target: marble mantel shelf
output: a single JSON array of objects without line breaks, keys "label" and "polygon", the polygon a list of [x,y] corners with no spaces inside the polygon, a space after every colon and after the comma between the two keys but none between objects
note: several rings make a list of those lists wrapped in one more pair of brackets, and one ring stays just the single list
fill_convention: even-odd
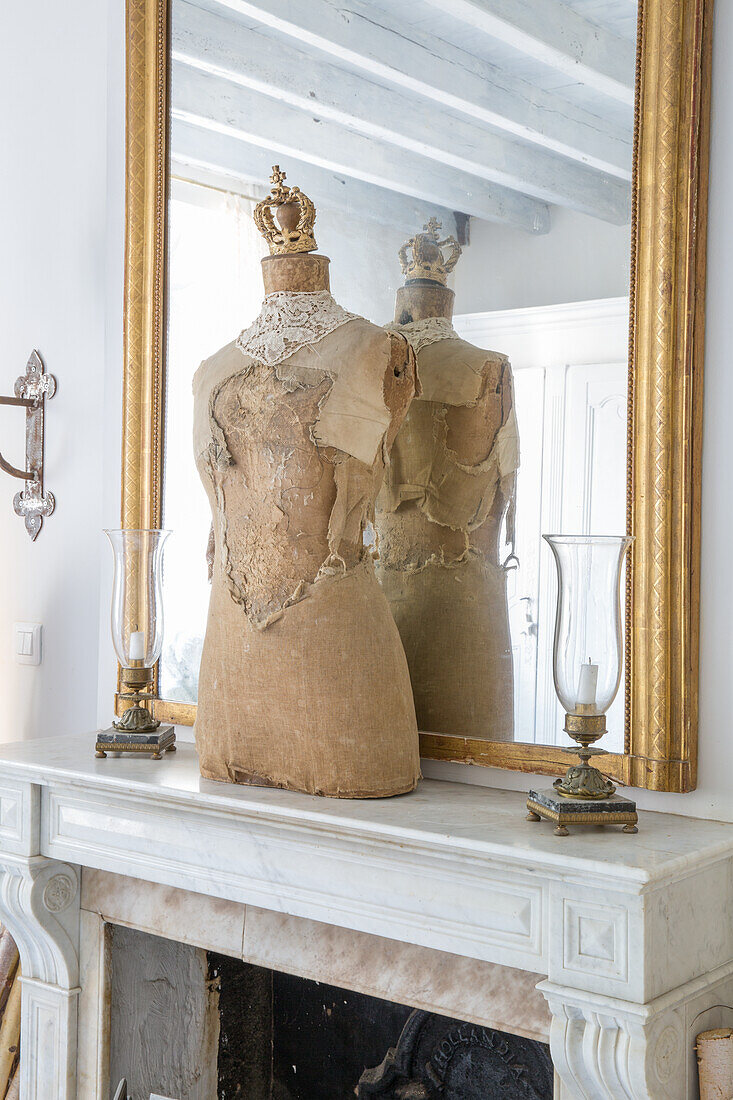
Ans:
[{"label": "marble mantel shelf", "polygon": [[544,976],[539,986],[553,1015],[549,1039],[564,1098],[591,1100],[687,1100],[696,1094],[692,1046],[696,1032],[732,1021],[724,1006],[733,1004],[733,826],[664,814],[642,813],[637,836],[591,827],[561,839],[546,823],[526,822],[522,795],[465,784],[424,781],[414,794],[380,801],[335,801],[282,791],[220,784],[200,779],[194,747],[186,744],[159,762],[143,757],[93,758],[93,734],[0,746],[0,914],[18,940],[23,964],[23,1100],[71,1100],[75,1095],[81,868],[94,868]]}]

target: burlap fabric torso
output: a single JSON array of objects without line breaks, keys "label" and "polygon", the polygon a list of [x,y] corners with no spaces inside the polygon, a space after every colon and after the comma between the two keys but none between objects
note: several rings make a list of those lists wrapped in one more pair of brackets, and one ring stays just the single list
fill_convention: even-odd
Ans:
[{"label": "burlap fabric torso", "polygon": [[387,596],[405,648],[413,687],[418,724],[421,730],[505,740],[513,739],[513,668],[507,607],[506,576],[497,559],[501,521],[508,506],[512,507],[519,456],[511,371],[507,357],[478,349],[454,335],[420,347],[417,358],[422,395],[415,400],[394,444],[384,486],[377,500],[376,528],[379,548],[378,575]]},{"label": "burlap fabric torso", "polygon": [[361,319],[352,319],[313,344],[302,347],[280,363],[270,365],[248,358],[233,342],[203,364],[194,380],[196,461],[213,509],[215,545],[211,599],[200,674],[196,736],[201,772],[205,777],[345,797],[381,797],[411,790],[419,778],[417,727],[404,650],[361,536],[383,477],[385,458],[415,390],[414,358],[406,342]]}]

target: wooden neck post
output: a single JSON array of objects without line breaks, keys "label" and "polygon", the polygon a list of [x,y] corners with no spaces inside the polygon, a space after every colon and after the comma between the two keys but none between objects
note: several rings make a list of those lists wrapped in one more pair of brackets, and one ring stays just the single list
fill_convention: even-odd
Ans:
[{"label": "wooden neck post", "polygon": [[312,253],[296,253],[291,255],[269,256],[262,258],[262,268],[265,293],[269,294],[277,292],[317,292],[330,290],[329,269],[329,257]]},{"label": "wooden neck post", "polygon": [[441,317],[451,320],[453,315],[453,309],[455,296],[453,291],[432,280],[415,280],[407,283],[396,291],[395,321],[400,325],[428,318]]}]

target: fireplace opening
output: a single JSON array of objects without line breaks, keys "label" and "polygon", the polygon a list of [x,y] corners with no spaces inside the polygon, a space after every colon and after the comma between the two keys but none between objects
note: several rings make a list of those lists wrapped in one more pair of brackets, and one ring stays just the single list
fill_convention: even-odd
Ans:
[{"label": "fireplace opening", "polygon": [[547,1044],[278,971],[116,926],[111,935],[111,1082],[127,1076],[130,1100],[148,1100],[151,1092],[181,1100],[456,1100],[553,1100],[553,1068]]}]

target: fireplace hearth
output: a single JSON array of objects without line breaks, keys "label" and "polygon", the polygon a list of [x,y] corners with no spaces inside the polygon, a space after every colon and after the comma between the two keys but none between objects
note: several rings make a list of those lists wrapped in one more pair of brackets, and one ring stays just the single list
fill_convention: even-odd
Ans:
[{"label": "fireplace hearth", "polygon": [[338,1100],[379,1098],[383,1100],[553,1100],[553,1070],[549,1047],[542,1043],[314,981],[270,971],[228,957],[209,954],[210,973],[218,990],[219,1032],[219,1100]]}]

